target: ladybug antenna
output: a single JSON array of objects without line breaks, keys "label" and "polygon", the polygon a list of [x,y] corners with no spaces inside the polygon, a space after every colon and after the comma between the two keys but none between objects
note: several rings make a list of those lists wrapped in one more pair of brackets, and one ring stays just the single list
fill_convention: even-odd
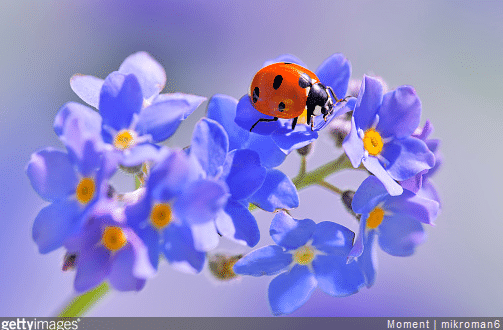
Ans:
[{"label": "ladybug antenna", "polygon": [[335,101],[335,103],[344,102],[346,102],[348,98],[353,97],[350,95],[343,97],[345,98],[339,99],[338,99],[336,95],[331,86],[327,86],[327,89],[331,92],[332,96]]}]

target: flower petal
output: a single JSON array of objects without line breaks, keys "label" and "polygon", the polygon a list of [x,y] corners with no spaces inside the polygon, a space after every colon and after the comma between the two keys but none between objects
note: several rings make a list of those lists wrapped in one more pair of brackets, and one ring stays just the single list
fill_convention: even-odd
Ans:
[{"label": "flower petal", "polygon": [[245,149],[240,150],[236,150],[228,154],[221,178],[227,183],[232,199],[237,200],[246,199],[256,192],[262,185],[266,177],[267,171],[260,163],[260,159],[257,153],[251,150]]},{"label": "flower petal", "polygon": [[377,267],[378,260],[377,257],[377,251],[374,244],[374,239],[376,236],[376,231],[373,230],[368,233],[365,244],[365,249],[359,258],[358,256],[357,263],[362,271],[365,278],[365,283],[368,289],[375,283]]},{"label": "flower petal", "polygon": [[124,150],[121,154],[122,154],[120,161],[121,165],[128,167],[132,167],[140,165],[145,162],[150,161],[156,161],[159,157],[159,147],[156,145],[148,143],[137,145],[129,149]]},{"label": "flower petal", "polygon": [[103,148],[103,143],[100,135],[96,134],[98,132],[92,132],[88,131],[83,121],[78,116],[71,116],[66,121],[60,137],[63,143],[67,148],[69,156],[72,161],[78,168],[79,173],[84,176],[90,176],[96,169],[100,167],[101,161],[101,156]]},{"label": "flower petal", "polygon": [[237,100],[229,96],[222,94],[216,94],[209,100],[207,111],[207,117],[216,121],[221,124],[227,133],[229,138],[229,150],[242,149],[251,134],[249,131],[238,126],[235,122],[236,114],[236,110],[238,102]]},{"label": "flower petal", "polygon": [[312,131],[310,127],[306,125],[297,125],[294,130],[291,129],[291,125],[289,123],[285,123],[282,127],[274,131],[271,135],[272,139],[285,154],[287,154],[294,150],[298,149],[307,145],[312,142],[318,138],[318,134],[316,131]]},{"label": "flower petal", "polygon": [[164,229],[163,236],[164,234],[164,242],[162,249],[165,256],[171,266],[180,271],[193,274],[198,273],[202,270],[205,262],[205,253],[195,250],[194,245],[194,241],[190,229],[186,226],[173,223]]},{"label": "flower petal", "polygon": [[[101,131],[102,119],[98,112],[88,107],[78,103],[74,102],[68,102],[60,108],[55,118],[53,126],[55,132],[58,136],[62,135],[65,124],[68,119],[75,116],[83,123],[86,131],[91,132],[91,134],[99,135]],[[98,93],[99,96],[99,90]]]},{"label": "flower petal", "polygon": [[274,141],[270,135],[263,135],[251,133],[248,140],[241,148],[246,148],[257,152],[260,158],[261,165],[268,169],[276,167],[282,164],[286,157],[286,153],[282,151]]},{"label": "flower petal", "polygon": [[414,90],[411,86],[401,86],[395,90],[387,93],[383,96],[382,103],[379,113],[379,121],[376,129],[384,138],[392,136],[399,139],[407,137],[414,133],[420,122],[421,108],[421,103]]},{"label": "flower petal", "polygon": [[97,248],[83,251],[84,252],[79,253],[76,263],[76,274],[74,283],[74,287],[77,292],[85,292],[100,284],[110,272],[110,252],[104,246],[98,246]]},{"label": "flower petal", "polygon": [[300,59],[295,56],[291,54],[282,54],[275,58],[264,62],[263,67],[276,63],[284,62],[289,63],[293,63],[306,67],[306,66]]},{"label": "flower petal", "polygon": [[76,74],[71,77],[70,81],[70,85],[73,91],[85,102],[89,105],[97,109],[98,109],[99,103],[100,91],[105,80],[89,75]]},{"label": "flower petal", "polygon": [[[260,112],[254,108],[248,95],[244,95],[239,101],[237,105],[235,123],[246,131],[250,131],[253,125],[258,122],[259,119],[273,119],[274,117],[266,115]],[[258,134],[265,135],[269,135],[281,126],[281,123],[278,119],[277,121],[267,122],[260,122],[254,127],[252,132]]]},{"label": "flower petal", "polygon": [[344,263],[346,262],[345,258],[348,254],[352,247],[355,234],[347,228],[339,224],[329,221],[324,221],[317,224],[312,237],[313,240],[312,245],[318,250],[332,255],[343,256],[344,258]]},{"label": "flower petal", "polygon": [[135,203],[126,205],[124,212],[128,226],[131,226],[139,237],[144,243],[148,249],[148,253],[151,265],[157,270],[160,250],[160,237],[158,232],[148,222],[149,216],[150,218],[151,206],[150,199],[146,197],[146,196]]},{"label": "flower petal", "polygon": [[364,156],[365,152],[362,139],[358,135],[358,129],[355,124],[354,115],[351,119],[351,128],[350,132],[347,136],[343,142],[343,147],[345,152],[349,158],[354,168],[358,168],[361,163]]},{"label": "flower petal", "polygon": [[26,173],[34,190],[43,198],[49,201],[53,201],[62,199],[74,193],[77,186],[78,180],[72,164],[67,154],[61,151],[51,148],[47,148],[32,154],[29,162],[26,167]]},{"label": "flower petal", "polygon": [[436,201],[418,196],[409,191],[404,191],[403,195],[388,198],[384,204],[385,209],[395,215],[403,214],[412,217],[425,224],[432,224],[436,218],[439,210],[439,205]]},{"label": "flower petal", "polygon": [[291,313],[303,305],[310,297],[317,285],[317,281],[314,275],[310,272],[306,266],[295,265],[289,272],[280,274],[272,280],[269,286],[268,293],[269,303],[273,314],[276,315],[287,314]]},{"label": "flower petal", "polygon": [[341,297],[347,296],[358,292],[365,282],[363,274],[358,264],[354,263],[347,264],[344,256],[323,255],[319,255],[313,260],[312,265],[315,273],[319,288],[326,293],[332,296]]},{"label": "flower petal", "polygon": [[278,212],[272,220],[269,232],[273,240],[279,245],[289,250],[296,249],[306,244],[311,238],[316,229],[316,225],[313,220],[308,219],[300,220],[296,220],[284,212]]},{"label": "flower petal", "polygon": [[163,201],[168,201],[182,193],[185,189],[186,184],[190,181],[194,167],[197,161],[190,158],[181,150],[171,150],[163,147],[159,152],[159,162],[152,168],[147,186],[147,194],[151,195],[153,199]]},{"label": "flower petal", "polygon": [[[260,232],[258,227],[257,222],[254,217],[248,209],[242,205],[232,200],[227,203],[225,210],[226,214],[229,215],[232,220],[235,230],[231,239],[235,240],[239,242],[243,242],[252,247],[258,243],[260,239]],[[218,220],[217,223],[218,226]]]},{"label": "flower petal", "polygon": [[45,254],[54,250],[62,246],[65,240],[71,235],[79,229],[79,216],[81,212],[80,206],[76,200],[62,200],[61,201],[57,201],[47,206],[40,211],[35,219],[32,230],[32,235],[33,239],[38,246],[40,253]]},{"label": "flower petal", "polygon": [[214,177],[220,172],[226,158],[229,146],[228,136],[222,126],[215,121],[207,118],[202,118],[196,125],[193,132],[190,153],[195,156],[203,168],[210,177]]},{"label": "flower petal", "polygon": [[390,195],[394,196],[402,194],[403,189],[390,175],[383,167],[377,158],[372,156],[363,159],[363,163],[367,170],[368,170],[373,174],[383,183],[387,190]]},{"label": "flower petal", "polygon": [[364,251],[366,238],[365,240],[365,234],[366,222],[369,215],[368,213],[364,213],[366,214],[361,214],[361,216],[359,226],[359,230],[356,236],[356,238],[353,246],[348,256],[347,261],[348,264],[352,262],[357,258],[361,256]]},{"label": "flower petal", "polygon": [[236,274],[256,276],[256,277],[266,275],[274,275],[286,269],[292,261],[292,254],[284,252],[281,247],[274,245],[269,245],[250,252],[234,264],[233,270]]},{"label": "flower petal", "polygon": [[125,75],[132,74],[136,76],[141,87],[144,99],[149,99],[151,96],[156,95],[164,88],[166,81],[166,74],[164,68],[149,54],[143,51],[128,56],[120,66],[119,71]]},{"label": "flower petal", "polygon": [[340,54],[335,54],[326,59],[317,69],[315,73],[318,77],[323,85],[332,87],[338,99],[342,99],[346,96],[349,80],[351,73],[351,65],[349,61],[343,55],[339,53]]},{"label": "flower petal", "polygon": [[383,184],[379,179],[374,176],[369,176],[363,181],[355,193],[353,197],[352,204],[352,208],[354,212],[358,214],[369,213],[376,206],[388,196],[388,192]]},{"label": "flower petal", "polygon": [[442,205],[438,193],[430,180],[424,180],[423,183],[422,188],[418,191],[417,195],[422,197],[425,198],[430,199],[439,203],[439,208]]},{"label": "flower petal", "polygon": [[192,224],[191,223],[190,227],[194,241],[194,246],[195,250],[203,252],[209,251],[213,249],[218,245],[219,241],[219,236],[214,221],[206,221],[208,222]]},{"label": "flower petal", "polygon": [[175,201],[173,206],[175,210],[176,215],[190,225],[195,224],[201,224],[213,221],[226,204],[228,196],[228,193],[226,187],[223,183],[204,179],[200,179],[190,183],[187,187]]},{"label": "flower petal", "polygon": [[358,96],[357,101],[353,115],[356,127],[365,131],[372,126],[382,102],[383,94],[383,87],[379,80],[364,75]]},{"label": "flower petal", "polygon": [[140,240],[143,241],[147,249],[148,261],[155,271],[158,269],[159,258],[161,250],[161,238],[158,231],[145,221],[148,218],[144,218],[144,227],[137,226],[133,227]]},{"label": "flower petal", "polygon": [[410,178],[424,170],[432,168],[435,164],[435,157],[424,142],[414,137],[408,137],[400,140],[393,140],[385,144],[381,155],[385,158],[388,163],[386,165],[387,172],[396,180],[402,181]]},{"label": "flower petal", "polygon": [[175,94],[162,94],[157,97],[150,106],[148,106],[140,111],[137,125],[135,130],[142,135],[149,134],[153,137],[153,142],[159,143],[170,137],[176,130],[184,119],[196,109],[206,98],[194,95],[177,93]]},{"label": "flower petal", "polygon": [[133,273],[133,266],[135,262],[135,253],[131,244],[128,244],[113,255],[111,262],[111,266],[109,276],[110,283],[113,288],[119,291],[139,291],[144,287],[146,279],[135,277]]},{"label": "flower petal", "polygon": [[298,207],[299,203],[299,199],[297,191],[294,184],[292,182],[284,173],[276,169],[268,170],[266,178],[262,186],[255,194],[251,196],[249,201],[254,204],[267,211],[272,212],[276,209],[289,209]]},{"label": "flower petal", "polygon": [[425,174],[429,171],[428,170],[424,170],[408,179],[399,182],[400,185],[405,189],[410,191],[414,193],[417,193],[422,186],[423,176]]},{"label": "flower petal", "polygon": [[416,246],[422,243],[426,239],[426,235],[420,222],[416,219],[408,215],[402,213],[389,216],[385,216],[382,223],[379,226],[379,244],[382,250],[393,256],[409,256],[413,254]]},{"label": "flower petal", "polygon": [[127,75],[117,72],[112,72],[105,80],[100,93],[100,101],[99,106],[101,115],[103,119],[103,125],[110,127],[118,131],[129,128],[135,113],[139,113],[142,107],[143,102],[143,98],[140,86],[137,79],[133,74]]},{"label": "flower petal", "polygon": [[[433,131],[433,126],[429,120],[426,120],[426,121],[422,129],[420,127],[418,133],[418,129],[411,135],[424,141],[426,141]],[[434,150],[431,151],[434,152]]]}]

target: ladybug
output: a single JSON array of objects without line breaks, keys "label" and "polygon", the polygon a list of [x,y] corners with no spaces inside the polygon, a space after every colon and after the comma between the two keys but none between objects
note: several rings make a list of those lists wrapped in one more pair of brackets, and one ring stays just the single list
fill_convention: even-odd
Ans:
[{"label": "ladybug", "polygon": [[325,121],[328,115],[330,115],[333,111],[334,104],[345,100],[339,100],[330,86],[327,87],[322,84],[316,74],[309,70],[297,64],[285,62],[280,62],[266,66],[257,72],[252,81],[250,88],[250,98],[255,109],[263,114],[275,117],[272,119],[261,118],[250,128],[250,132],[259,122],[269,122],[276,121],[280,118],[289,119],[293,118],[292,127],[292,131],[295,127],[299,116],[306,114],[307,124],[311,124],[311,130],[314,130],[314,116],[322,114]]}]

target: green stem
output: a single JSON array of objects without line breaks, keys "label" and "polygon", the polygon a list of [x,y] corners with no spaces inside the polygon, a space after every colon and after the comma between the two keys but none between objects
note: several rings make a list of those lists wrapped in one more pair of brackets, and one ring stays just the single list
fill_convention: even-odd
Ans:
[{"label": "green stem", "polygon": [[90,309],[100,300],[101,300],[110,289],[108,282],[103,282],[102,284],[95,288],[85,293],[74,298],[61,312],[57,317],[77,317],[82,316]]},{"label": "green stem", "polygon": [[317,184],[327,189],[340,195],[342,195],[342,194],[344,191],[333,185],[325,181],[320,181],[322,182],[318,182]]},{"label": "green stem", "polygon": [[292,180],[298,190],[314,184],[319,184],[324,181],[326,177],[343,169],[352,168],[352,166],[348,158],[345,153],[338,158],[326,164],[321,166],[314,170],[303,175],[299,175]]},{"label": "green stem", "polygon": [[[328,183],[324,180],[326,177],[343,169],[352,168],[350,161],[344,153],[339,158],[319,167],[311,172],[306,172],[306,157],[301,157],[301,167],[298,175],[294,178],[292,180],[298,190],[300,190],[310,185],[317,184],[337,193],[342,195],[342,190]],[[59,317],[76,317],[84,315],[89,309],[105,296],[110,290],[108,283],[104,282],[102,284],[94,289],[76,297],[72,301],[59,315]],[[258,208],[256,205],[250,204],[248,209],[251,211]],[[136,185],[141,184],[140,180],[136,180]]]}]

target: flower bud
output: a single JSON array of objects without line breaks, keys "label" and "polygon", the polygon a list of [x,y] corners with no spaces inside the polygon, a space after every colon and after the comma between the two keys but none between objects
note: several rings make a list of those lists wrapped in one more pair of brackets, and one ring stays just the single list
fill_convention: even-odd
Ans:
[{"label": "flower bud", "polygon": [[341,196],[341,199],[347,211],[351,214],[355,216],[356,216],[352,209],[352,202],[355,192],[351,190],[347,190],[343,192]]},{"label": "flower bud", "polygon": [[141,172],[143,167],[143,164],[141,164],[139,165],[127,167],[122,165],[119,165],[119,168],[125,172],[129,174],[137,174]]},{"label": "flower bud", "polygon": [[69,252],[67,252],[64,257],[63,263],[62,270],[63,271],[73,270],[75,267],[77,256],[77,254],[67,253]]},{"label": "flower bud", "polygon": [[209,261],[209,269],[212,275],[217,279],[223,281],[227,281],[236,278],[238,275],[233,272],[233,267],[236,262],[244,256],[241,254],[232,256],[221,254],[215,254],[208,257]]},{"label": "flower bud", "polygon": [[328,130],[330,134],[334,140],[337,147],[341,148],[344,140],[349,133],[351,129],[351,120],[352,112],[349,112],[341,116],[334,118],[328,126]]},{"label": "flower bud", "polygon": [[309,155],[312,151],[314,146],[314,142],[311,143],[305,146],[298,149],[296,149],[298,154],[305,157],[305,156]]}]

